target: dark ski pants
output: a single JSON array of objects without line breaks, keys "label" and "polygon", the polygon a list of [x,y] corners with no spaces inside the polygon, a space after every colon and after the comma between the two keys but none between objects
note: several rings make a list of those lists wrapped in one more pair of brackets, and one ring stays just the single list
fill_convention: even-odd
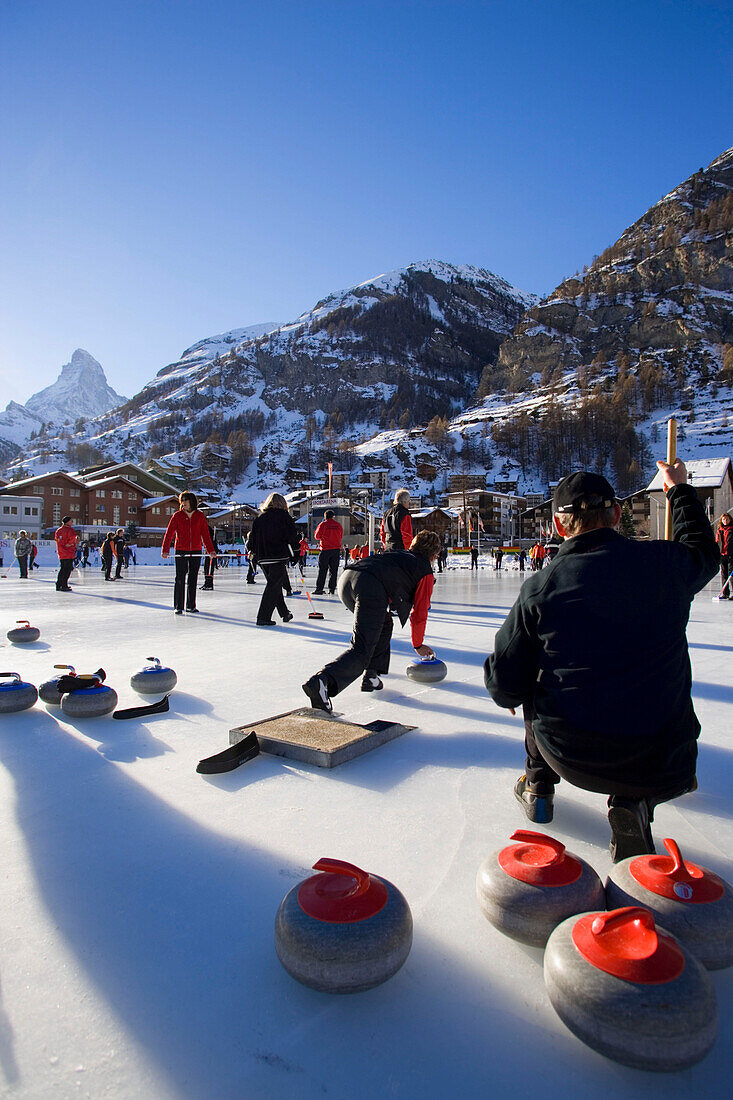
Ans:
[{"label": "dark ski pants", "polygon": [[321,674],[327,678],[330,695],[338,694],[367,670],[378,673],[388,673],[390,660],[390,643],[393,625],[392,617],[389,613],[387,593],[380,581],[365,573],[348,570],[341,574],[338,585],[339,596],[346,607],[354,613],[353,631],[349,648],[322,669]]},{"label": "dark ski pants", "polygon": [[28,578],[28,556],[26,553],[25,555],[21,555],[17,557],[20,573],[20,578]]},{"label": "dark ski pants", "polygon": [[318,570],[315,588],[315,592],[319,594],[323,593],[327,575],[328,573],[328,587],[331,594],[336,591],[338,569],[341,552],[339,549],[321,550],[319,557]]},{"label": "dark ski pants", "polygon": [[289,612],[284,597],[284,590],[290,591],[290,587],[286,561],[269,564],[259,564],[266,581],[266,584],[258,611],[257,619],[259,623],[272,621],[272,616],[275,608],[283,620]]},{"label": "dark ski pants", "polygon": [[[728,579],[733,571],[733,557],[723,556],[721,559],[721,569],[720,573],[721,581],[721,586],[725,586]],[[732,580],[730,584],[723,594],[723,598],[733,599],[733,592],[730,591],[733,584]]]},{"label": "dark ski pants", "polygon": [[536,714],[532,706],[525,704],[523,708],[525,729],[526,773],[528,782],[552,786],[560,782],[561,778],[582,789],[609,795],[609,806],[615,797],[647,802],[651,821],[654,807],[695,789],[696,783],[694,770],[686,784],[679,785],[672,789],[662,790],[652,784],[648,787],[634,786],[618,781],[593,775],[591,771],[585,772],[570,767],[544,750],[540,750],[534,735],[533,722]]},{"label": "dark ski pants", "polygon": [[123,559],[121,555],[119,555],[116,560],[115,579],[121,578],[123,565]]},{"label": "dark ski pants", "polygon": [[68,587],[68,581],[74,566],[74,561],[72,557],[67,559],[60,559],[59,565],[59,569],[56,582],[56,589],[60,590]]},{"label": "dark ski pants", "polygon": [[111,570],[112,570],[113,560],[112,556],[107,557],[103,555],[102,560],[102,567],[104,574],[105,580],[110,580]]},{"label": "dark ski pants", "polygon": [[184,610],[184,594],[185,596],[185,610],[193,610],[196,606],[196,593],[197,579],[200,566],[200,553],[186,552],[179,553],[175,552],[174,610]]}]

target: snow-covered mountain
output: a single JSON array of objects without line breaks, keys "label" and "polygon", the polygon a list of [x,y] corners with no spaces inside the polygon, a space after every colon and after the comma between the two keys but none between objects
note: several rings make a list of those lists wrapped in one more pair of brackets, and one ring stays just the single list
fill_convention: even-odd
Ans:
[{"label": "snow-covered mountain", "polygon": [[126,398],[118,394],[109,386],[103,369],[96,359],[83,349],[78,349],[73,352],[70,362],[63,366],[56,382],[31,396],[23,406],[12,400],[0,416],[0,440],[20,445],[27,442],[32,432],[38,432],[43,424],[53,424],[56,428],[69,423],[74,424],[80,418],[93,418],[125,402]]}]

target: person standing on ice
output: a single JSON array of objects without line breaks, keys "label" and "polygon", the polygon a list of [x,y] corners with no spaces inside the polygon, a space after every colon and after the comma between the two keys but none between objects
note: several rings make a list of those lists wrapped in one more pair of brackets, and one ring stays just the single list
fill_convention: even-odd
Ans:
[{"label": "person standing on ice", "polygon": [[718,525],[716,539],[721,555],[721,585],[724,590],[721,593],[720,599],[733,599],[733,592],[731,592],[731,585],[733,581],[725,588],[726,584],[733,572],[733,522],[729,513],[725,512],[721,515]]},{"label": "person standing on ice", "polygon": [[561,777],[582,789],[607,794],[612,838],[610,848],[614,862],[655,851],[650,827],[655,806],[694,789],[699,725],[691,700],[691,672],[685,632],[692,600],[717,572],[719,557],[712,530],[681,460],[671,465],[658,461],[672,514],[674,541],[635,542],[617,532],[622,512],[610,483],[598,474],[580,471],[561,480],[553,498],[554,526],[563,543],[549,567],[525,580],[518,598],[496,636],[494,653],[485,660],[485,686],[496,703],[512,712],[521,704],[525,720],[526,770],[513,789],[530,822],[546,823],[552,820],[554,787]]},{"label": "person standing on ice", "polygon": [[307,558],[310,548],[307,537],[303,536],[300,541],[299,548],[299,570],[301,577],[303,577],[307,563]]},{"label": "person standing on ice", "polygon": [[59,569],[56,582],[56,591],[71,592],[72,590],[68,583],[74,564],[77,545],[79,538],[71,524],[71,515],[62,517],[61,526],[55,531],[54,538],[56,543],[59,562]]},{"label": "person standing on ice", "polygon": [[413,534],[411,517],[409,512],[410,494],[406,488],[400,488],[395,492],[393,505],[385,514],[380,526],[380,536],[383,547],[387,550],[403,550],[409,547],[413,538]]},{"label": "person standing on ice", "polygon": [[25,530],[20,530],[18,538],[15,543],[14,550],[15,556],[18,562],[20,574],[20,579],[28,579],[28,559],[32,549],[32,543]]},{"label": "person standing on ice", "polygon": [[339,562],[343,537],[343,527],[335,518],[335,513],[333,509],[325,509],[323,522],[319,523],[314,532],[314,538],[318,541],[320,550],[319,557],[317,578],[313,594],[322,595],[327,579],[330,593],[335,594]]},{"label": "person standing on ice", "polygon": [[247,543],[250,560],[254,559],[264,574],[266,582],[257,615],[256,625],[261,626],[274,626],[273,613],[276,608],[284,623],[289,621],[294,617],[285,604],[284,590],[290,594],[290,584],[287,572],[288,562],[295,563],[298,559],[299,536],[295,523],[288,510],[287,502],[281,494],[272,492],[261,506],[261,514],[254,519]]},{"label": "person standing on ice", "polygon": [[114,540],[114,533],[109,531],[101,547],[102,570],[104,574],[104,581],[111,581],[115,579],[111,577],[111,572],[113,564],[114,554],[113,542]]},{"label": "person standing on ice", "polygon": [[390,605],[404,626],[410,616],[413,647],[422,658],[433,658],[434,653],[430,646],[424,644],[425,629],[434,582],[432,566],[440,550],[440,539],[433,531],[422,531],[412,540],[409,550],[391,551],[358,560],[345,566],[338,584],[339,596],[346,607],[354,613],[353,631],[349,648],[306,681],[301,687],[315,709],[332,711],[331,697],[342,691],[363,674],[361,691],[380,690],[383,686],[380,674],[388,673],[393,622]]},{"label": "person standing on ice", "polygon": [[174,548],[175,573],[174,592],[174,610],[176,614],[183,614],[185,600],[185,610],[190,613],[197,613],[196,602],[196,587],[201,558],[202,544],[211,558],[215,555],[215,550],[205,518],[198,508],[198,500],[194,493],[186,491],[179,495],[180,508],[171,517],[164,536],[162,548],[162,557],[167,560],[172,544]]}]

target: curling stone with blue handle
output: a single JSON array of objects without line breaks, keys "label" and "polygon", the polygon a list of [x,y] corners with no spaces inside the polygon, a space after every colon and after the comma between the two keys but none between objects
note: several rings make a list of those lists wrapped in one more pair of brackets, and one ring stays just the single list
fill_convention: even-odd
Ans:
[{"label": "curling stone with blue handle", "polygon": [[604,891],[600,878],[591,866],[578,857],[566,852],[564,845],[553,837],[529,830],[517,830],[510,838],[519,842],[494,853],[485,859],[478,871],[476,883],[477,900],[486,918],[500,931],[518,941],[532,946],[543,947],[554,928],[569,916],[604,906]]},{"label": "curling stone with blue handle", "polygon": [[663,843],[670,856],[647,855],[628,858],[614,867],[606,883],[607,905],[612,908],[638,904],[650,910],[656,921],[679,939],[707,969],[719,969],[733,965],[733,892],[731,886],[712,872],[683,859],[675,840],[668,838]]},{"label": "curling stone with blue handle", "polygon": [[0,673],[0,715],[15,713],[28,709],[34,705],[38,697],[38,692],[34,685],[22,681],[19,674],[12,672]]},{"label": "curling stone with blue handle", "polygon": [[430,684],[442,681],[447,676],[447,668],[445,663],[441,660],[435,657],[413,661],[406,667],[406,674],[410,679],[420,683]]},{"label": "curling stone with blue handle", "polygon": [[118,699],[117,693],[95,676],[85,677],[81,676],[77,679],[89,679],[90,687],[69,691],[62,696],[61,707],[62,712],[69,717],[78,718],[92,718],[104,716],[112,712],[117,705]]},{"label": "curling stone with blue handle", "polygon": [[12,642],[16,644],[23,644],[33,642],[38,640],[40,636],[40,630],[36,627],[31,626],[28,620],[18,620],[15,627],[11,628],[7,633],[7,638]]},{"label": "curling stone with blue handle", "polygon": [[53,667],[65,670],[64,675],[55,677],[43,682],[39,687],[38,691],[38,695],[41,700],[48,705],[60,705],[62,696],[59,690],[59,685],[64,676],[74,676],[76,675],[74,667],[70,665],[62,665],[58,664]]},{"label": "curling stone with blue handle", "polygon": [[147,660],[151,663],[132,676],[130,682],[133,689],[140,694],[147,695],[166,694],[172,690],[177,683],[177,675],[173,669],[162,665],[157,657],[148,657]]},{"label": "curling stone with blue handle", "polygon": [[701,963],[668,932],[656,924],[650,911],[636,906],[568,918],[555,929],[547,943],[544,962],[545,985],[552,1005],[566,1026],[581,1040],[597,1052],[619,1063],[648,1071],[673,1072],[690,1067],[705,1057],[715,1042],[718,1021],[717,1002],[710,978]]},{"label": "curling stone with blue handle", "polygon": [[275,924],[275,949],[284,968],[299,982],[319,991],[335,993],[360,992],[381,984],[397,972],[407,959],[412,943],[413,922],[409,906],[400,891],[391,883],[341,860],[321,859],[313,867],[321,873],[306,880],[287,894],[279,908]]}]

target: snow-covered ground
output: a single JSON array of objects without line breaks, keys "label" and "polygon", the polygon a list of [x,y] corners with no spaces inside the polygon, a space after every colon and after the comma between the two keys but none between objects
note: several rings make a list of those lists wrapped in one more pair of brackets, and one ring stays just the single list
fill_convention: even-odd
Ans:
[{"label": "snow-covered ground", "polygon": [[[541,952],[507,940],[484,920],[474,897],[479,862],[526,822],[511,792],[523,764],[521,721],[491,704],[482,685],[482,662],[522,580],[519,575],[455,568],[438,579],[426,638],[449,664],[448,679],[424,688],[403,675],[411,652],[407,631],[395,634],[393,670],[380,694],[361,694],[356,684],[337,699],[339,711],[359,722],[388,717],[418,726],[414,732],[331,772],[264,755],[225,776],[204,778],[194,771],[198,760],[227,746],[229,728],[304,704],[300,682],[346,644],[350,617],[334,597],[318,601],[324,621],[309,621],[304,597],[290,600],[296,619],[267,632],[252,625],[263,585],[247,586],[243,568],[218,573],[215,592],[199,592],[200,616],[173,616],[171,572],[148,565],[130,569],[122,583],[104,584],[98,570],[86,570],[71,595],[56,594],[49,566],[22,582],[7,562],[0,584],[2,667],[38,684],[61,662],[89,672],[103,665],[123,707],[137,704],[128,679],[154,653],[179,672],[170,714],[120,724],[108,718],[76,723],[43,706],[0,720],[0,831],[3,853],[0,904],[0,1093],[17,1098],[69,1097],[220,1100],[229,1098],[522,1097],[663,1098],[721,1096],[729,1089],[733,1010],[733,971],[712,973],[720,1005],[720,1035],[705,1062],[677,1076],[656,1076],[620,1067],[585,1048],[558,1020],[544,992]],[[280,900],[321,855],[352,861],[397,883],[410,903],[415,923],[414,946],[405,967],[375,991],[347,997],[318,994],[295,983],[281,967],[273,949],[273,923]],[[658,809],[655,834],[676,837],[686,855],[733,880],[732,606],[712,602],[713,584],[695,600],[689,627],[696,707],[703,726],[698,792]],[[551,832],[605,875],[610,868],[605,799],[561,785]],[[42,629],[40,642],[20,648],[3,639],[15,619],[28,618]]]}]

